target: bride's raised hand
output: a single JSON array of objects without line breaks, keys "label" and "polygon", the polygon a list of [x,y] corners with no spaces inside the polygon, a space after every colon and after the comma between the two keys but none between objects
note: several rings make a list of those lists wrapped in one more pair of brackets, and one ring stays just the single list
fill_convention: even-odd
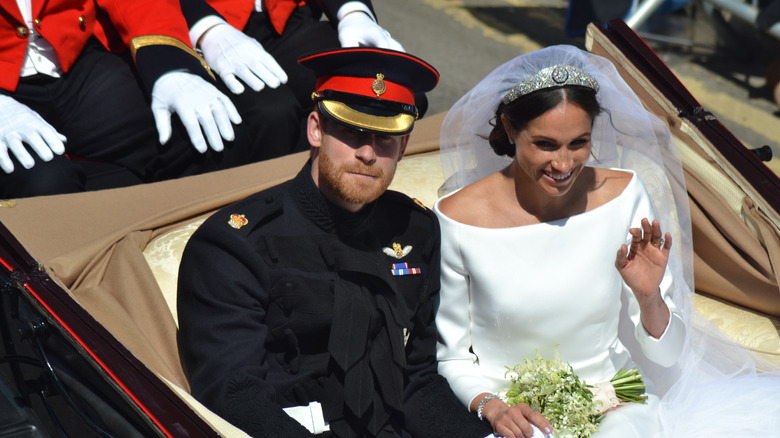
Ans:
[{"label": "bride's raised hand", "polygon": [[[510,407],[501,400],[491,400],[485,407],[483,414],[484,418],[490,423],[493,428],[495,435],[507,438],[535,438],[539,436],[540,432],[546,435],[552,432],[552,427],[549,421],[540,413],[534,410],[526,404],[522,403]],[[532,426],[536,426],[537,430]]]},{"label": "bride's raised hand", "polygon": [[660,294],[660,284],[666,268],[672,244],[672,237],[670,233],[663,235],[657,219],[650,223],[646,217],[641,222],[641,228],[633,228],[628,231],[632,237],[630,248],[625,244],[618,250],[615,265],[625,282],[632,290],[640,305],[642,322],[648,332],[657,338],[663,333],[668,323],[669,311]]},{"label": "bride's raised hand", "polygon": [[640,301],[644,298],[648,298],[658,294],[659,286],[664,274],[672,244],[671,234],[667,232],[665,237],[662,233],[659,222],[655,219],[651,224],[646,217],[641,222],[641,228],[633,228],[628,231],[632,236],[632,241],[630,246],[623,244],[617,254],[615,265],[624,280]]}]

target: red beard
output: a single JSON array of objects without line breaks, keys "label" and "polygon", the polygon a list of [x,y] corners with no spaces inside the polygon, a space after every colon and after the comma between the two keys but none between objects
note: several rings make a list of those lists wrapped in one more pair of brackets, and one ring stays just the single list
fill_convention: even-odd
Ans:
[{"label": "red beard", "polygon": [[[353,165],[337,165],[324,151],[320,149],[318,170],[320,181],[339,198],[349,203],[358,204],[367,204],[374,201],[386,191],[392,180],[393,174],[385,175],[381,169],[361,163]],[[348,177],[349,173],[358,173],[375,177],[371,179],[358,180]]]}]

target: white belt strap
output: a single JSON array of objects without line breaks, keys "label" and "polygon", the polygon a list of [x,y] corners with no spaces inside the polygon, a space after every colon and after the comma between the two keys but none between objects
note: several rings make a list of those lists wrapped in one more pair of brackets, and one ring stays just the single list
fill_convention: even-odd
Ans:
[{"label": "white belt strap", "polygon": [[284,410],[287,414],[309,430],[312,434],[319,434],[330,430],[329,424],[325,422],[321,404],[315,401],[306,406],[297,406],[284,408]]}]

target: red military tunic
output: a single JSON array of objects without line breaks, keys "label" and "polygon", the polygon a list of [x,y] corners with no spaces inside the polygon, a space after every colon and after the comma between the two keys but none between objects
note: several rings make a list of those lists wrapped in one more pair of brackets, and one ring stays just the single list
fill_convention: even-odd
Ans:
[{"label": "red military tunic", "polygon": [[[82,51],[87,41],[94,36],[110,51],[118,52],[134,46],[138,48],[150,45],[166,45],[190,52],[194,56],[189,39],[187,25],[177,0],[31,0],[31,10],[35,30],[53,46],[63,70],[67,72]],[[27,49],[29,30],[15,0],[0,0],[0,6],[4,12],[0,18],[0,72],[0,88],[15,92],[24,62]],[[143,40],[142,36],[163,36],[154,40]]]},{"label": "red military tunic", "polygon": [[[267,13],[274,28],[278,34],[282,34],[285,26],[289,18],[297,7],[313,2],[319,6],[331,20],[335,20],[336,14],[338,10],[348,0],[263,0],[263,10]],[[254,8],[254,0],[207,0],[208,4],[216,10],[229,24],[238,29],[244,29]]]}]

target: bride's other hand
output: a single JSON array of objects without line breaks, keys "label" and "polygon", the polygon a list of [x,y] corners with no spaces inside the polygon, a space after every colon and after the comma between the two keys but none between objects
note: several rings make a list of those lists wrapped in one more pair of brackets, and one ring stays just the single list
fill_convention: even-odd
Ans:
[{"label": "bride's other hand", "polygon": [[659,286],[664,275],[672,244],[672,237],[670,233],[662,234],[659,222],[655,220],[651,223],[645,217],[641,222],[641,228],[632,228],[628,231],[632,237],[630,248],[625,244],[618,250],[615,265],[625,282],[632,290],[640,305],[642,322],[648,332],[656,338],[660,337],[666,328],[669,318],[669,311],[661,295]]},{"label": "bride's other hand", "polygon": [[540,413],[535,411],[526,404],[522,403],[511,407],[499,399],[489,400],[483,410],[483,416],[490,424],[493,428],[496,435],[508,438],[528,438],[540,436],[538,432],[535,434],[534,426],[547,435],[552,432],[552,427],[549,421]]}]

